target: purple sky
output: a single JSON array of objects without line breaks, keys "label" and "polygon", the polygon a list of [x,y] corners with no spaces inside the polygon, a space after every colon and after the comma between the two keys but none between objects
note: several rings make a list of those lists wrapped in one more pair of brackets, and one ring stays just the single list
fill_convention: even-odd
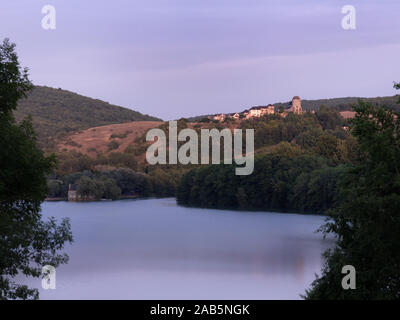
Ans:
[{"label": "purple sky", "polygon": [[[252,106],[290,100],[295,95],[310,99],[350,96],[374,96],[393,95],[392,81],[400,81],[400,1],[396,0],[138,0],[89,1],[74,0],[0,0],[0,39],[8,37],[17,44],[17,50],[24,66],[28,66],[34,84],[62,88],[160,117],[166,120],[202,114],[239,111]],[[41,8],[47,4],[54,5],[57,11],[57,30],[47,32],[41,28]],[[357,30],[346,31],[341,28],[342,5],[353,4],[357,10]]]}]

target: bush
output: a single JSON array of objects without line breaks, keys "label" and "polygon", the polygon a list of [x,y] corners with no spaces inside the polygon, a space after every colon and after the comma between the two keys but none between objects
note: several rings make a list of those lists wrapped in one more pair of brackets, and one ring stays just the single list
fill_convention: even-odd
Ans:
[{"label": "bush", "polygon": [[117,141],[113,140],[107,144],[108,150],[109,151],[113,150],[118,149],[119,145],[119,143]]}]

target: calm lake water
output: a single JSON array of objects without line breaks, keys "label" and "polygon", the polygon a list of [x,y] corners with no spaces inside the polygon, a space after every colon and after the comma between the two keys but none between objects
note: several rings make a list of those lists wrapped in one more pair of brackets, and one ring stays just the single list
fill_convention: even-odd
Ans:
[{"label": "calm lake water", "polygon": [[[321,253],[332,244],[332,240],[323,240],[321,234],[315,233],[324,221],[322,216],[258,212],[250,212],[188,208],[177,206],[174,199],[148,199],[85,203],[49,202],[43,204],[44,217],[70,217],[75,243],[67,246],[66,251],[70,257],[69,263],[56,269],[56,290],[40,290],[40,299],[298,299],[320,271],[322,263]],[[41,279],[29,280],[30,285],[41,288]]]}]

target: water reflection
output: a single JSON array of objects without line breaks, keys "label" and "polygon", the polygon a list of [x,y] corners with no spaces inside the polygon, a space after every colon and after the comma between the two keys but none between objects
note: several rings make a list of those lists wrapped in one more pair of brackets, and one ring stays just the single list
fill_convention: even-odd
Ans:
[{"label": "water reflection", "polygon": [[[325,221],[323,217],[291,214],[224,211],[178,207],[173,199],[150,199],[145,200],[92,203],[44,203],[43,208],[44,216],[70,217],[75,239],[74,244],[66,249],[70,256],[70,263],[57,269],[57,290],[41,291],[41,299],[298,299],[314,278],[321,267],[321,254],[332,242],[313,232]],[[40,279],[28,282],[40,287]]]}]

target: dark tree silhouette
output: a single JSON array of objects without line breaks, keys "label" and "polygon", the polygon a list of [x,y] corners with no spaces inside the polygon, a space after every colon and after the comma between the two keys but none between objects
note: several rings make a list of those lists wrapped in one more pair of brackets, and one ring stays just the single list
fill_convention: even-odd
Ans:
[{"label": "dark tree silhouette", "polygon": [[[327,233],[333,233],[337,239],[336,246],[325,253],[326,262],[321,277],[317,278],[305,296],[309,299],[400,299],[400,293],[400,142],[400,113],[396,112],[389,108],[375,106],[361,101],[355,109],[357,115],[353,121],[352,133],[357,138],[362,154],[362,161],[357,165],[350,166],[345,175],[341,185],[340,205],[329,213],[331,219],[322,229]],[[344,290],[340,284],[343,276],[341,272],[344,265],[353,265],[356,270],[356,290]]]},{"label": "dark tree silhouette", "polygon": [[15,49],[15,45],[6,40],[0,45],[0,299],[27,299],[38,298],[38,290],[16,283],[14,279],[18,274],[22,274],[39,278],[43,265],[51,265],[56,267],[61,263],[67,263],[68,255],[58,253],[67,241],[72,242],[69,220],[64,219],[58,226],[54,218],[44,221],[40,212],[40,206],[47,193],[46,176],[54,166],[55,162],[54,156],[46,157],[37,146],[36,139],[30,119],[23,120],[19,125],[14,121],[13,112],[17,106],[18,100],[26,96],[32,85],[28,78],[28,69],[21,69]]}]

